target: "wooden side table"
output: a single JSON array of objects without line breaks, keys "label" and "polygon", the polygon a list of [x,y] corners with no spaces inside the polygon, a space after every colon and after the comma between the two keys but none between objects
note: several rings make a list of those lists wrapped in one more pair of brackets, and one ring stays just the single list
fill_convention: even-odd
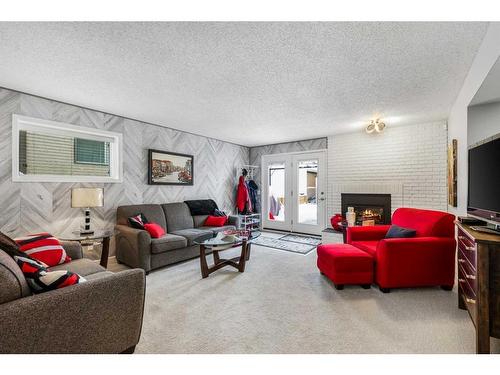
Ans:
[{"label": "wooden side table", "polygon": [[81,244],[85,242],[102,242],[102,249],[100,263],[101,267],[107,268],[108,261],[109,255],[109,250],[110,238],[119,232],[115,230],[97,230],[90,234],[80,234],[79,230],[69,233],[64,233],[55,237],[65,241],[75,241]]},{"label": "wooden side table", "polygon": [[343,243],[346,244],[347,242],[347,230],[348,226],[346,221],[344,220],[338,224],[342,231],[343,239]]}]

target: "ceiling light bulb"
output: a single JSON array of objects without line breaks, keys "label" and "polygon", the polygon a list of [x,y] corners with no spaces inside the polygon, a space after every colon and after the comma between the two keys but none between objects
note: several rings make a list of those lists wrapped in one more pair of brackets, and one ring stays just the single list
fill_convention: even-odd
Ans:
[{"label": "ceiling light bulb", "polygon": [[384,124],[386,123],[381,122],[380,123],[378,119],[377,118],[375,125],[375,130],[380,133],[381,132],[383,131],[386,125]]},{"label": "ceiling light bulb", "polygon": [[366,132],[369,134],[373,133],[375,131],[376,127],[376,126],[373,120],[372,120],[368,126],[366,128]]},{"label": "ceiling light bulb", "polygon": [[385,129],[386,125],[385,123],[380,121],[380,119],[375,119],[377,120],[371,120],[369,124],[367,125],[365,129],[366,133],[370,134],[376,131],[378,133],[380,133]]}]

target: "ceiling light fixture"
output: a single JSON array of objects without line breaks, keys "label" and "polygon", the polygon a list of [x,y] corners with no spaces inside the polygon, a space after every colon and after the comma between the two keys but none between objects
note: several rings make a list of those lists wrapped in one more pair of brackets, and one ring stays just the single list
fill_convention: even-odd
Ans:
[{"label": "ceiling light fixture", "polygon": [[385,123],[380,121],[380,119],[375,119],[377,120],[371,120],[371,122],[367,125],[366,129],[365,129],[368,134],[375,132],[379,133],[383,131],[386,126]]}]

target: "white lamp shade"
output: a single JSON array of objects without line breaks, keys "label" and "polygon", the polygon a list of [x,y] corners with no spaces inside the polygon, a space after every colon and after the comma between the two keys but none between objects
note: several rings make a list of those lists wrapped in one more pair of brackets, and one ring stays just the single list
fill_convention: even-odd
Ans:
[{"label": "white lamp shade", "polygon": [[103,200],[103,188],[73,188],[71,198],[71,207],[76,208],[98,207],[102,207],[104,203]]}]

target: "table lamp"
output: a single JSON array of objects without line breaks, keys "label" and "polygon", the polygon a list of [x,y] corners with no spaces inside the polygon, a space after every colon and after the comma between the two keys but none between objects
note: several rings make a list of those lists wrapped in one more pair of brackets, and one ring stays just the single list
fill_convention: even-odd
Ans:
[{"label": "table lamp", "polygon": [[91,229],[90,218],[90,207],[102,207],[104,203],[103,200],[103,188],[72,188],[71,201],[71,208],[84,208],[85,216],[85,220],[84,224],[83,229],[80,230],[80,234],[92,234],[95,232]]}]

